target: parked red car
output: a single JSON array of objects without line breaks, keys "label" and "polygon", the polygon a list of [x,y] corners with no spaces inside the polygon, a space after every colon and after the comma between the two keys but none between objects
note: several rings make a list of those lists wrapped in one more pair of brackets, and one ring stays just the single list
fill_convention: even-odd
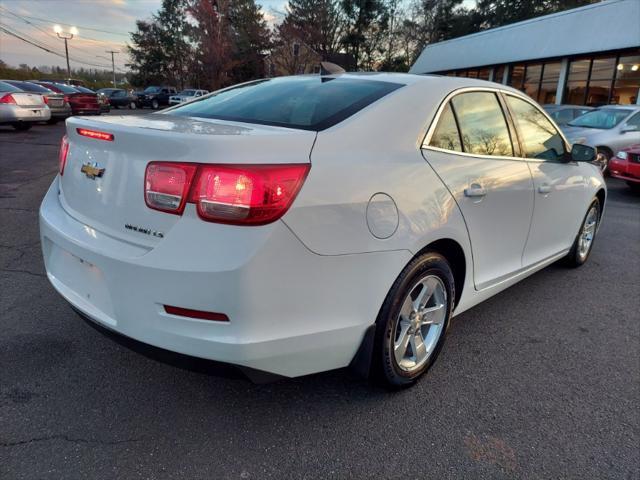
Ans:
[{"label": "parked red car", "polygon": [[96,93],[87,93],[81,92],[69,85],[44,81],[34,82],[58,93],[63,93],[68,101],[71,107],[73,115],[99,115],[101,112],[101,108]]},{"label": "parked red car", "polygon": [[617,153],[617,155],[610,160],[609,168],[610,176],[624,180],[634,190],[640,191],[640,144],[636,144],[623,149]]}]

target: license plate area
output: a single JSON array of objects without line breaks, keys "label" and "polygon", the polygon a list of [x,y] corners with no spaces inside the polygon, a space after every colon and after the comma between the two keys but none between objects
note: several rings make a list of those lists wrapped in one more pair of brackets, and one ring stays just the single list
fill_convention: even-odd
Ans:
[{"label": "license plate area", "polygon": [[113,306],[104,276],[104,272],[97,266],[53,244],[48,263],[48,269],[51,274],[84,301],[88,303],[108,316],[113,318]]}]

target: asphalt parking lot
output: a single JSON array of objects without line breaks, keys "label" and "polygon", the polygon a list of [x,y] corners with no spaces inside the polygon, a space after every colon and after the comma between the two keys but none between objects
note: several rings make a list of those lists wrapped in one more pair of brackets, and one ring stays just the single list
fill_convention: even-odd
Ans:
[{"label": "asphalt parking lot", "polygon": [[267,478],[640,478],[640,199],[619,181],[610,180],[606,216],[588,264],[574,271],[554,265],[454,319],[445,348],[431,372],[413,389],[392,394],[363,382],[342,370],[264,385],[252,384],[232,368],[152,351],[103,333],[78,317],[48,283],[43,269],[38,234],[38,206],[57,169],[57,150],[64,126],[37,126],[25,133],[0,126],[0,479]]}]

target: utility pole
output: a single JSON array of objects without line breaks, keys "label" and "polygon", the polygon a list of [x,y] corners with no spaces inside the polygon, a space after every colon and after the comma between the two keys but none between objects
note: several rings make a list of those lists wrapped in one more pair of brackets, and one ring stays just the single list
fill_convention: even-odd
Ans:
[{"label": "utility pole", "polygon": [[68,40],[74,39],[74,35],[78,35],[78,31],[76,27],[71,27],[67,33],[58,25],[54,25],[54,31],[59,38],[64,40],[65,46],[66,60],[68,76],[68,79],[71,79],[71,75],[69,59],[68,44]]},{"label": "utility pole", "polygon": [[114,51],[110,50],[105,52],[111,54],[112,63],[113,81],[113,86],[116,87],[116,78],[115,71],[114,54],[119,53],[119,51]]}]

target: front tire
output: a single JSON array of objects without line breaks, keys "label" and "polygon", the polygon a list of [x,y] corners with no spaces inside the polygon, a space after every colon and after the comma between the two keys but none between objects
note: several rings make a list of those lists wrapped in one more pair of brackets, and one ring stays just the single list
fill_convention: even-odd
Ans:
[{"label": "front tire", "polygon": [[387,296],[376,321],[376,334],[372,365],[374,378],[387,387],[396,389],[411,386],[428,370],[435,361],[442,347],[454,304],[455,288],[453,274],[449,264],[443,256],[434,252],[428,252],[413,260],[403,271],[395,282]]},{"label": "front tire", "polygon": [[586,263],[592,250],[600,219],[601,213],[601,206],[598,198],[594,198],[589,207],[570,251],[564,259],[565,266],[574,267],[578,267]]},{"label": "front tire", "polygon": [[604,147],[596,147],[596,163],[601,170],[603,175],[608,174],[609,163],[613,155],[613,154],[608,148]]},{"label": "front tire", "polygon": [[160,105],[159,104],[158,100],[156,100],[154,99],[151,104],[152,109],[154,110],[158,110]]},{"label": "front tire", "polygon": [[129,109],[137,109],[137,105],[136,102],[130,102],[129,107]]}]

